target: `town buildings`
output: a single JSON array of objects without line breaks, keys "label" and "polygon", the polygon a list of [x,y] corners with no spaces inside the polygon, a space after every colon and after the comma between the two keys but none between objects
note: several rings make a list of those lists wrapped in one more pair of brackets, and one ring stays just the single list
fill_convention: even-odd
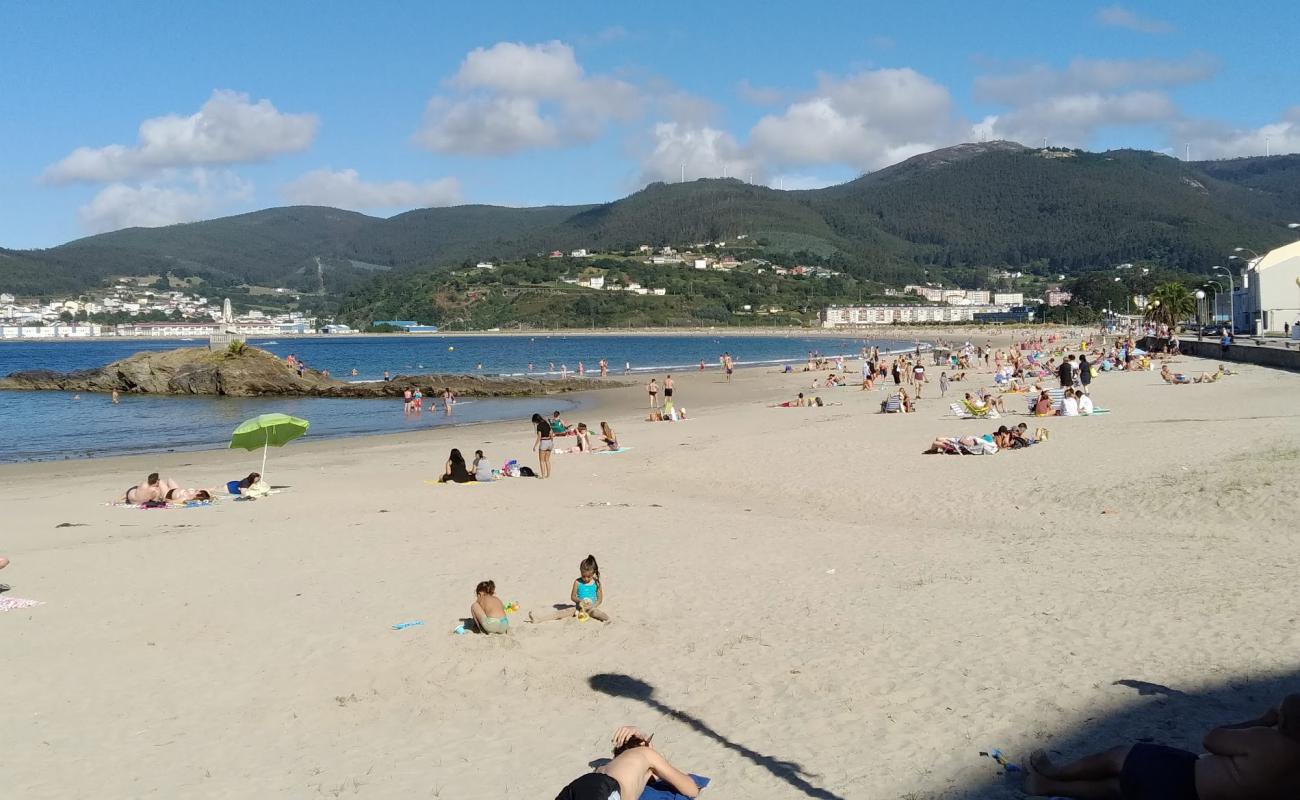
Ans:
[{"label": "town buildings", "polygon": [[1273,250],[1249,262],[1233,292],[1233,327],[1259,335],[1270,333],[1283,333],[1287,326],[1295,326],[1300,320],[1300,241]]}]

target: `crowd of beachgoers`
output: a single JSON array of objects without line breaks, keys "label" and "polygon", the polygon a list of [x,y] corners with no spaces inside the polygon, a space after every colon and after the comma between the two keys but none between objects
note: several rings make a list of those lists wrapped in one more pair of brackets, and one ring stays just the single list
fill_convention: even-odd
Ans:
[{"label": "crowd of beachgoers", "polygon": [[[1221,364],[1216,372],[1192,376],[1171,368],[1178,354],[1177,338],[1154,328],[1145,332],[1030,335],[1013,339],[1008,347],[943,341],[893,353],[865,347],[859,354],[859,375],[853,376],[846,356],[810,352],[802,370],[808,377],[808,389],[772,407],[809,408],[845,405],[817,395],[854,387],[883,393],[881,413],[914,414],[927,407],[942,408],[944,417],[995,420],[1021,414],[1030,420],[1001,424],[987,433],[934,437],[923,454],[988,455],[1037,446],[1049,439],[1048,420],[1108,413],[1096,403],[1095,381],[1111,373],[1156,371],[1166,385],[1211,384],[1233,373]],[[1209,732],[1201,755],[1142,742],[1117,747],[1067,764],[1055,764],[1040,750],[1023,767],[1025,790],[1031,794],[1084,798],[1259,798],[1300,796],[1300,695],[1289,695],[1254,720]],[[566,420],[558,409],[548,416],[534,413],[529,421],[537,468],[516,459],[494,461],[479,447],[468,460],[459,448],[451,450],[434,484],[490,484],[514,477],[550,478],[553,454],[621,453],[627,450],[607,420],[596,426]],[[569,783],[556,800],[611,800],[638,797],[651,780],[682,797],[697,797],[701,787],[692,776],[673,766],[653,747],[651,734],[626,725],[612,735],[613,759]],[[216,489],[192,488],[154,472],[112,500],[112,504],[152,508],[209,504],[221,498],[256,499],[275,492],[256,471]],[[522,615],[530,624],[561,621],[610,624],[600,567],[593,553],[579,560],[566,600]],[[457,634],[509,635],[520,604],[504,600],[494,579],[478,580],[467,615],[454,630]],[[645,382],[649,422],[687,420],[671,373]],[[418,413],[424,404],[420,390],[412,388],[403,399],[405,413]],[[735,365],[729,352],[719,359],[719,373],[730,383]],[[456,399],[449,388],[440,397],[444,412],[451,415]],[[953,386],[987,377],[988,383],[964,391]],[[1139,338],[1158,343],[1148,351],[1138,346]],[[797,370],[788,365],[779,371],[789,375]]]}]

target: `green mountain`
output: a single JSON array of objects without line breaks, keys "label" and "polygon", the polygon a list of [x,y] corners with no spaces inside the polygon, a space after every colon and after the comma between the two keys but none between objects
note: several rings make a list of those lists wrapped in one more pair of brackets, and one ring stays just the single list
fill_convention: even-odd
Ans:
[{"label": "green mountain", "polygon": [[77,292],[116,276],[170,274],[177,278],[194,277],[221,288],[243,285],[282,286],[334,300],[374,280],[379,273],[443,268],[481,259],[509,259],[554,250],[607,250],[746,237],[764,253],[824,264],[859,278],[891,282],[938,275],[962,284],[989,267],[1017,267],[1046,275],[1139,260],[1187,271],[1205,271],[1238,244],[1262,249],[1288,240],[1287,222],[1300,221],[1300,155],[1188,163],[1150,152],[1037,150],[1006,142],[961,145],[924,154],[850,182],[818,190],[784,192],[727,179],[651,185],[619,201],[597,205],[526,208],[470,206],[416,210],[386,220],[326,207],[275,208],[221,219],[150,229],[134,228],[86,238],[44,250],[0,250],[0,290],[26,295]]}]

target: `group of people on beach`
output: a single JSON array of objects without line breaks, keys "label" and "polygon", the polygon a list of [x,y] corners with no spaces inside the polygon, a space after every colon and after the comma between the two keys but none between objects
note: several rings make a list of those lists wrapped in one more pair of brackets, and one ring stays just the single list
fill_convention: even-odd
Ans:
[{"label": "group of people on beach", "polygon": [[[219,492],[204,488],[184,488],[177,481],[154,472],[150,474],[140,483],[128,488],[118,503],[149,508],[160,508],[170,505],[180,505],[211,502]],[[243,496],[258,496],[265,493],[268,488],[262,481],[260,473],[254,472],[244,478],[228,483],[228,489]]]},{"label": "group of people on beach", "polygon": [[[566,452],[581,453],[597,452],[592,444],[586,422],[571,427],[556,410],[549,421],[537,413],[532,415],[531,421],[534,427],[535,439],[532,449],[538,453],[539,459],[538,477],[549,478],[551,470],[551,455],[556,452],[555,441],[557,437],[574,437],[574,447]],[[620,448],[617,437],[608,422],[601,421],[599,440],[604,446],[600,449],[617,452]]]},{"label": "group of people on beach", "polygon": [[[403,390],[403,412],[408,415],[421,413],[423,409],[424,396],[420,386],[414,386]],[[457,401],[456,395],[450,387],[445,387],[441,394],[441,400],[444,412],[448,417],[452,414],[453,408]]]}]

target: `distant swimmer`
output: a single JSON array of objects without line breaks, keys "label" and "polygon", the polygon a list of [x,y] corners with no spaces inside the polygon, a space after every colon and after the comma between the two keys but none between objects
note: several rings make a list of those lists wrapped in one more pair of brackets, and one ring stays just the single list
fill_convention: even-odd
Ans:
[{"label": "distant swimmer", "polygon": [[119,404],[119,394],[117,389],[113,389],[111,395],[111,400],[112,404]]}]

